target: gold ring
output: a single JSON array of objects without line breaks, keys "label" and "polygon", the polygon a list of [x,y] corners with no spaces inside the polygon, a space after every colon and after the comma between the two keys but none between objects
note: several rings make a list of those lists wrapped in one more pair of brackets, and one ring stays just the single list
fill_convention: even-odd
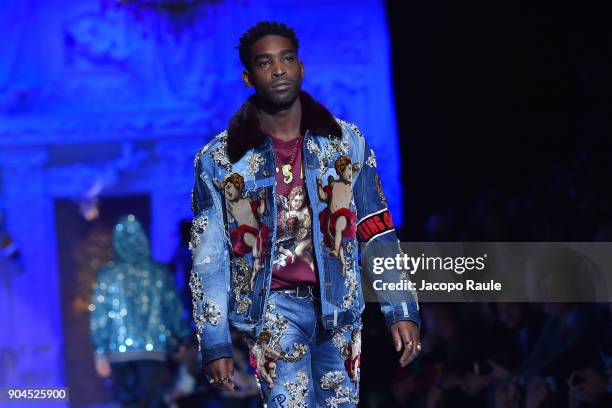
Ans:
[{"label": "gold ring", "polygon": [[405,341],[405,346],[410,347],[412,347],[414,343],[413,342],[411,339],[410,341],[406,342]]}]

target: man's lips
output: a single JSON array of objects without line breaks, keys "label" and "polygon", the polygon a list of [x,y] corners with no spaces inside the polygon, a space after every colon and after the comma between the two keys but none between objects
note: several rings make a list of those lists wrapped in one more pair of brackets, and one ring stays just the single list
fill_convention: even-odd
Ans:
[{"label": "man's lips", "polygon": [[277,91],[283,91],[288,89],[291,87],[291,83],[287,81],[278,81],[280,82],[273,83],[271,86],[272,90]]}]

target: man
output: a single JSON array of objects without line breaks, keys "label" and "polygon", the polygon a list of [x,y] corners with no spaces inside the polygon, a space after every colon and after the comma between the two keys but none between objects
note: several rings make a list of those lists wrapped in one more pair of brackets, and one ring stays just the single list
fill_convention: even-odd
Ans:
[{"label": "man", "polygon": [[[373,256],[396,257],[399,247],[377,174],[375,155],[357,128],[333,117],[331,113],[300,88],[305,69],[298,57],[298,41],[292,29],[276,22],[260,22],[241,37],[238,48],[244,68],[243,82],[256,90],[232,118],[227,129],[199,151],[195,159],[195,184],[191,200],[194,212],[192,289],[196,332],[209,382],[223,389],[233,390],[232,376],[233,366],[229,328],[230,323],[245,334],[264,401],[276,407],[354,406],[358,403],[361,315],[364,308],[364,299],[359,278],[358,243],[366,244],[361,253],[362,267],[367,268]],[[405,367],[420,350],[418,326],[420,321],[415,295],[405,290],[399,294],[377,293],[397,351],[404,349],[399,363]],[[252,232],[260,238],[247,243],[254,251],[237,251],[245,243],[239,232],[241,220],[252,218],[255,213],[258,221]],[[240,208],[228,206],[227,180],[236,180],[238,175],[243,182],[233,199],[251,203]],[[296,190],[307,192],[299,206],[308,209],[298,217],[288,214]],[[385,272],[385,279],[398,282],[403,278],[397,269]],[[269,237],[260,237],[264,229]]]}]

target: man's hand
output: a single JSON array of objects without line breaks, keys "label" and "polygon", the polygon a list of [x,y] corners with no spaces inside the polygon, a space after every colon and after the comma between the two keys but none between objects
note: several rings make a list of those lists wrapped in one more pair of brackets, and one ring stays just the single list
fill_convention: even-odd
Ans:
[{"label": "man's hand", "polygon": [[[229,391],[234,391],[233,377],[234,369],[234,363],[232,358],[219,358],[206,365],[205,369],[209,383],[218,388]],[[223,383],[218,382],[216,381],[222,379],[223,379]]]},{"label": "man's hand", "polygon": [[417,356],[419,351],[420,351],[419,332],[417,325],[411,321],[399,321],[391,324],[391,333],[394,345],[397,352],[401,350],[402,346],[404,346],[404,350],[402,355],[399,360],[400,365],[403,367],[410,363]]}]

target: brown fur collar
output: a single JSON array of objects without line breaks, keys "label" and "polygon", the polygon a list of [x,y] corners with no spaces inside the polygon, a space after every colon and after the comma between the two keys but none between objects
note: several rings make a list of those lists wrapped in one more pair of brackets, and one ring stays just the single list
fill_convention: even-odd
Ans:
[{"label": "brown fur collar", "polygon": [[[231,119],[228,127],[227,150],[229,160],[233,163],[237,162],[249,149],[260,145],[266,140],[267,136],[261,129],[254,100],[253,94],[238,110]],[[341,138],[342,134],[341,128],[331,113],[322,105],[313,99],[309,94],[304,91],[300,91],[300,100],[302,105],[301,131],[303,135],[307,130],[318,135],[328,136],[334,138]]]}]

